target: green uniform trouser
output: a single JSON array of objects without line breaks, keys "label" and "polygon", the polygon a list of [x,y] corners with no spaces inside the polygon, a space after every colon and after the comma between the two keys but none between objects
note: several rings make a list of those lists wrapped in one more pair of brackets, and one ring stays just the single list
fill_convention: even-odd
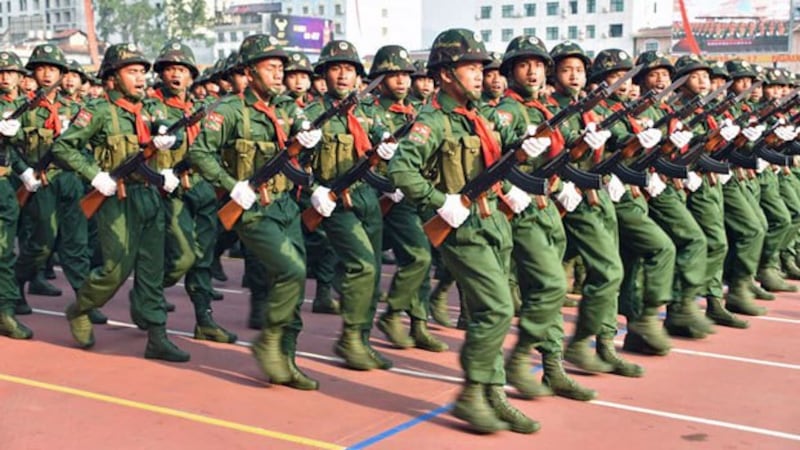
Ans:
[{"label": "green uniform trouser", "polygon": [[781,196],[778,178],[770,166],[757,176],[761,187],[760,204],[767,220],[767,228],[760,259],[759,268],[771,268],[780,269],[780,251],[788,239],[788,235],[792,228],[791,216]]},{"label": "green uniform trouser", "polygon": [[520,342],[530,342],[540,353],[561,353],[564,334],[562,321],[561,306],[567,290],[566,275],[560,264],[566,249],[566,235],[557,207],[549,200],[546,207],[540,210],[534,205],[530,206],[523,212],[514,216],[511,222],[513,242],[512,256],[517,274],[522,300],[519,319]]},{"label": "green uniform trouser", "polygon": [[452,231],[440,248],[442,260],[457,282],[469,314],[469,321],[460,354],[460,361],[467,381],[482,384],[504,385],[506,382],[502,346],[510,327],[514,311],[508,280],[510,259],[512,248],[511,226],[502,212],[496,211],[496,200],[489,200],[493,213],[488,217],[482,219],[476,205],[470,206],[471,214],[460,227]]},{"label": "green uniform trouser", "polygon": [[[648,215],[648,204],[643,195],[634,199],[628,190],[618,202],[614,204],[619,228],[620,248],[624,272],[619,302],[619,313],[624,314],[629,321],[637,319],[643,311],[643,307],[657,307],[666,303],[672,298],[676,255],[676,248],[665,231]],[[640,262],[643,269],[644,284],[642,297],[638,296],[635,287]]]},{"label": "green uniform trouser", "polygon": [[359,326],[365,332],[371,330],[377,304],[377,287],[380,280],[382,237],[383,220],[375,190],[364,184],[360,184],[350,190],[352,209],[347,209],[339,201],[331,216],[323,220],[322,225],[328,239],[339,259],[337,276],[341,281],[341,315],[345,326]]},{"label": "green uniform trouser", "polygon": [[669,182],[666,189],[658,196],[649,200],[649,216],[668,234],[676,248],[675,273],[672,299],[694,299],[704,287],[706,280],[706,256],[707,243],[703,231],[687,208],[684,193],[679,191]]},{"label": "green uniform trouser", "polygon": [[300,223],[300,209],[288,193],[273,193],[272,203],[267,206],[262,206],[258,203],[245,212],[234,228],[243,244],[262,264],[253,264],[251,269],[264,272],[250,279],[257,285],[249,287],[252,292],[266,292],[264,327],[285,327],[299,332],[302,327],[300,308],[304,299],[305,279],[305,251]]},{"label": "green uniform trouser", "polygon": [[[302,227],[303,235],[307,257],[307,276],[316,280],[317,284],[333,286],[338,262],[338,258],[331,245],[327,236],[322,227],[318,227],[315,231],[309,231],[304,227]],[[310,200],[310,194],[305,190],[301,190],[299,194],[294,190],[292,196],[297,199],[301,210],[312,207]]]},{"label": "green uniform trouser", "polygon": [[792,224],[786,237],[786,241],[780,245],[780,251],[788,254],[794,256],[796,255],[795,246],[800,228],[800,181],[791,172],[787,174],[783,169],[778,177],[779,180],[780,194],[790,214]]},{"label": "green uniform trouser", "polygon": [[719,183],[714,186],[710,185],[707,175],[698,190],[688,195],[687,204],[688,209],[705,235],[706,241],[706,262],[703,286],[700,292],[700,296],[722,298],[723,292],[722,276],[725,259],[728,248],[724,224],[724,205],[722,195],[722,189]]},{"label": "green uniform trouser", "polygon": [[745,181],[740,181],[734,176],[722,187],[724,202],[724,221],[729,247],[726,261],[725,278],[731,283],[741,280],[750,280],[755,274],[758,267],[759,257],[764,239],[764,232],[756,210],[748,199],[751,195]]},{"label": "green uniform trouser", "polygon": [[386,300],[391,309],[395,311],[406,311],[412,319],[427,320],[428,312],[422,297],[422,286],[429,277],[430,268],[432,260],[429,241],[422,228],[422,223],[417,208],[406,201],[402,201],[393,205],[383,220],[383,240],[385,248],[391,248],[395,254],[397,268],[392,280],[391,286]]},{"label": "green uniform trouser", "polygon": [[566,255],[568,259],[576,253],[582,257],[586,270],[586,278],[584,282],[574,340],[579,340],[598,335],[613,337],[616,333],[616,318],[618,306],[618,298],[623,272],[619,249],[619,234],[616,214],[613,204],[605,191],[597,190],[599,202],[596,206],[589,205],[586,197],[575,210],[566,214],[563,219],[568,245]]},{"label": "green uniform trouser", "polygon": [[139,313],[149,326],[165,326],[167,316],[163,291],[165,222],[161,196],[156,188],[137,183],[126,183],[127,197],[121,200],[114,196],[106,198],[97,213],[99,246],[102,254],[103,265],[92,270],[77,293],[78,312],[87,313],[90,309],[102,307],[113,297],[131,273],[135,271],[132,291],[138,300]]},{"label": "green uniform trouser", "polygon": [[17,232],[17,222],[19,214],[19,209],[15,194],[15,190],[6,176],[1,176],[0,181],[0,313],[12,314],[20,296],[20,292],[15,278],[14,269],[16,257],[14,251],[15,247],[14,243]]},{"label": "green uniform trouser", "polygon": [[20,255],[15,268],[17,279],[23,282],[30,281],[44,265],[54,249],[57,234],[60,240],[59,255],[64,273],[72,288],[76,290],[82,285],[90,269],[90,263],[88,251],[88,223],[78,204],[85,190],[76,173],[64,171],[56,174],[51,178],[48,186],[42,188],[31,196],[22,210],[31,228],[29,238],[20,241]]}]

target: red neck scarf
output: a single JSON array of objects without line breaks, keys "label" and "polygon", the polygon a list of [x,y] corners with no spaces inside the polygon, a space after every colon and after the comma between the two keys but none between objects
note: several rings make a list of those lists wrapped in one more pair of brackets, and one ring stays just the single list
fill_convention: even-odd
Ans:
[{"label": "red neck scarf", "polygon": [[398,103],[392,103],[388,109],[391,112],[404,114],[408,116],[413,116],[416,112],[412,104],[405,105]]},{"label": "red neck scarf", "polygon": [[[354,113],[356,105],[352,105],[347,111],[347,128],[349,133],[353,136],[354,142],[354,146],[358,156],[361,157],[365,155],[366,151],[370,149],[372,146],[367,135]],[[334,102],[335,104],[339,102]]]},{"label": "red neck scarf", "polygon": [[479,137],[481,144],[483,160],[486,167],[490,167],[493,163],[501,157],[501,150],[499,145],[493,138],[485,120],[478,115],[477,110],[467,110],[464,106],[460,106],[453,109],[454,113],[464,116],[472,123],[475,134]]},{"label": "red neck scarf", "polygon": [[[158,89],[153,93],[152,97],[158,99],[167,106],[173,108],[180,110],[186,115],[191,115],[193,111],[193,102],[187,96],[187,100],[181,100],[178,96],[174,95],[166,98],[162,90]],[[187,128],[188,145],[191,145],[200,131],[200,122],[194,124]]]},{"label": "red neck scarf", "polygon": [[61,106],[60,102],[56,101],[52,104],[47,98],[43,98],[45,99],[40,100],[36,107],[46,108],[49,112],[49,115],[44,124],[45,128],[49,129],[54,131],[54,136],[59,136],[61,132],[61,122],[59,116],[58,111]]},{"label": "red neck scarf", "polygon": [[[638,120],[631,115],[630,114],[626,114],[627,119],[631,126],[631,128],[634,134],[638,134],[639,132],[644,131]],[[624,109],[623,103],[616,103],[612,105],[611,104],[610,109],[616,112]]]},{"label": "red neck scarf", "polygon": [[147,145],[151,140],[151,133],[141,114],[143,103],[139,102],[135,104],[121,96],[113,102],[114,104],[125,111],[135,115],[135,129],[140,145]]},{"label": "red neck scarf", "polygon": [[[522,96],[512,89],[507,89],[504,95],[517,101],[528,108],[535,108],[543,114],[546,120],[550,120],[554,115],[551,111],[544,106],[538,99],[524,100]],[[553,129],[550,134],[551,144],[549,154],[548,154],[550,158],[554,157],[562,151],[565,145],[565,140],[559,129]]]},{"label": "red neck scarf", "polygon": [[284,130],[280,124],[274,110],[274,107],[268,105],[261,100],[254,102],[253,107],[258,111],[264,113],[274,126],[279,148],[282,149],[285,147],[285,143],[287,139],[287,136]]}]

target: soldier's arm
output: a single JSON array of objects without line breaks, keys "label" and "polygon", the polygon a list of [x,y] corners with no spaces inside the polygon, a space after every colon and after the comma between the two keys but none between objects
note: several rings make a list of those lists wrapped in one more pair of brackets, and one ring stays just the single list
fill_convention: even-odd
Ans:
[{"label": "soldier's arm", "polygon": [[235,128],[236,116],[234,109],[228,104],[222,104],[204,119],[203,126],[200,133],[188,150],[187,155],[191,164],[196,167],[202,177],[214,185],[222,187],[228,191],[232,190],[237,181],[225,171],[219,162],[218,154],[220,150],[228,140]]},{"label": "soldier's arm", "polygon": [[428,168],[432,158],[442,140],[442,134],[437,123],[436,116],[431,112],[423,112],[418,116],[415,124],[407,136],[400,140],[397,152],[389,162],[388,168],[389,176],[395,186],[399,188],[410,201],[421,206],[437,209],[443,205],[445,200],[445,194],[434,187],[433,183],[423,175],[423,171]]},{"label": "soldier's arm", "polygon": [[71,125],[63,134],[56,139],[51,150],[55,159],[68,168],[78,173],[87,180],[92,180],[101,170],[94,160],[87,158],[83,150],[95,134],[101,130],[107,118],[104,114],[105,110],[101,105],[95,108],[84,107],[76,116]]}]

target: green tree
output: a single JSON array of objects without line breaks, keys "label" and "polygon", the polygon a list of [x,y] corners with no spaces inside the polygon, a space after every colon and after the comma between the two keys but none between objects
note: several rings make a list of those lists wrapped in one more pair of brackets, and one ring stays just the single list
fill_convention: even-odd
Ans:
[{"label": "green tree", "polygon": [[179,39],[183,41],[194,40],[203,40],[210,44],[207,40],[203,31],[210,23],[209,17],[206,16],[205,8],[206,0],[169,0],[167,7],[168,39]]}]

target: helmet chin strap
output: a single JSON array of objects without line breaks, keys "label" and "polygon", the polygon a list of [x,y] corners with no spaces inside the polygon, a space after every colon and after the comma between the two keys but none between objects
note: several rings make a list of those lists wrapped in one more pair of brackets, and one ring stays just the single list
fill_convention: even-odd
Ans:
[{"label": "helmet chin strap", "polygon": [[529,99],[536,97],[539,92],[541,88],[535,88],[522,83],[517,82],[514,78],[510,82],[511,88],[515,91],[521,94],[524,98]]},{"label": "helmet chin strap", "polygon": [[476,101],[480,99],[480,91],[477,95],[465,87],[458,78],[455,73],[455,67],[449,67],[448,71],[454,80],[456,84],[463,92],[466,98],[472,101]]},{"label": "helmet chin strap", "polygon": [[114,81],[115,88],[126,97],[137,102],[143,100],[145,96],[144,94],[140,95],[139,94],[130,92],[125,86],[122,82],[121,78],[119,76],[119,72],[116,72],[113,77]]}]

